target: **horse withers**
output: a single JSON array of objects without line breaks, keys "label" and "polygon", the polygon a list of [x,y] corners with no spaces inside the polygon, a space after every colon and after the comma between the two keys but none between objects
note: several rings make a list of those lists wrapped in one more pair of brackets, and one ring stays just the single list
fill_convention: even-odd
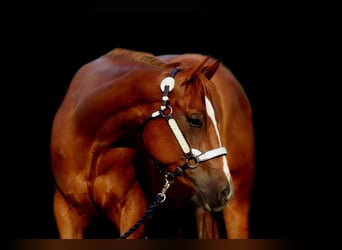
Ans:
[{"label": "horse withers", "polygon": [[[251,139],[240,134],[229,144],[230,128],[238,128],[242,124],[230,124],[229,118],[236,118],[240,122],[248,122],[248,103],[243,103],[244,107],[228,107],[223,101],[226,96],[219,83],[211,81],[222,66],[218,61],[208,63],[210,58],[201,56],[192,62],[188,59],[184,63],[182,57],[171,56],[171,60],[147,53],[127,50],[118,48],[81,67],[73,78],[65,96],[54,118],[51,137],[51,155],[52,171],[55,177],[56,185],[54,200],[54,212],[60,238],[83,238],[86,229],[94,218],[102,214],[111,219],[121,234],[127,231],[147,209],[150,199],[142,187],[138,169],[148,167],[144,162],[136,163],[133,158],[143,149],[151,160],[163,168],[166,182],[177,177],[177,181],[188,188],[186,194],[181,196],[184,201],[190,198],[206,211],[223,211],[227,229],[233,233],[236,228],[246,229],[245,221],[248,208],[249,188],[243,185],[242,177],[232,180],[226,155],[230,148],[236,152],[235,158],[244,162],[245,151],[238,148],[247,143],[240,143],[238,138]],[[127,238],[145,238],[145,229],[143,224]],[[242,95],[228,102],[234,105],[240,105]],[[240,110],[246,113],[246,120],[241,120],[244,115],[236,115]],[[242,176],[240,169],[236,169],[237,176]],[[239,186],[241,181],[241,191],[234,186]],[[217,82],[226,80],[218,77]],[[235,193],[232,197],[233,184]],[[220,73],[220,77],[227,77]]]}]

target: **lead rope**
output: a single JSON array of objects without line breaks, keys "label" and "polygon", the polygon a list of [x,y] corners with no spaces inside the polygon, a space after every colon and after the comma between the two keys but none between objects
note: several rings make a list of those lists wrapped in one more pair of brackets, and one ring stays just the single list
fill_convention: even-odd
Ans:
[{"label": "lead rope", "polygon": [[155,199],[150,205],[143,215],[141,217],[126,233],[121,236],[120,235],[120,239],[125,239],[130,235],[136,230],[140,227],[141,223],[142,225],[148,217],[150,215],[151,215],[155,208],[161,204],[165,199],[164,200],[165,194],[163,198],[163,196],[162,193],[158,193],[155,197]]},{"label": "lead rope", "polygon": [[185,165],[181,167],[177,167],[174,172],[165,174],[165,180],[166,182],[162,189],[162,191],[155,196],[155,200],[153,201],[145,212],[135,224],[125,233],[121,236],[120,235],[120,239],[125,239],[140,227],[140,225],[144,223],[148,217],[148,216],[152,214],[155,208],[165,201],[166,197],[165,193],[176,178],[176,177],[181,176],[181,175],[187,166],[188,165]]}]

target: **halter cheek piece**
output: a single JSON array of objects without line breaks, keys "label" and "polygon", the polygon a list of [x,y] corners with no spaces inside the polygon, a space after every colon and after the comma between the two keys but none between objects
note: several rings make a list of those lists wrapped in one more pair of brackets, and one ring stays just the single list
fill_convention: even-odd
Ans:
[{"label": "halter cheek piece", "polygon": [[[204,153],[197,149],[191,148],[190,145],[184,136],[172,114],[172,108],[169,104],[169,93],[173,90],[175,83],[174,76],[180,69],[176,68],[172,70],[169,76],[162,80],[160,87],[163,93],[162,98],[160,109],[152,114],[150,118],[162,117],[166,120],[168,125],[176,139],[186,159],[185,163],[182,167],[178,167],[174,173],[168,173],[167,175],[168,181],[172,182],[174,178],[181,175],[184,170],[188,168],[193,169],[197,167],[199,163],[227,154],[227,151],[225,147],[221,147],[214,149],[208,151]],[[158,164],[155,162],[156,166]]]}]

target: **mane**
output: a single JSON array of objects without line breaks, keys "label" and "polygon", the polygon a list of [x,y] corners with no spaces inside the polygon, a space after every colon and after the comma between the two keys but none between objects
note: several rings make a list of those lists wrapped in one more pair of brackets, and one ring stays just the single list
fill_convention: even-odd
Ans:
[{"label": "mane", "polygon": [[142,52],[120,48],[116,48],[107,53],[113,58],[117,58],[115,57],[123,58],[130,61],[148,65],[151,66],[164,69],[168,69],[169,67],[167,63],[161,60],[154,55],[150,53]]},{"label": "mane", "polygon": [[[168,69],[183,65],[182,62],[177,60],[171,63],[168,63],[160,59],[151,53],[125,49],[123,48],[116,48],[107,53],[110,57],[116,60],[125,60],[129,62],[139,63],[145,65],[163,69]],[[204,75],[200,73],[205,67],[206,62],[210,59],[209,55],[207,58],[197,61],[196,59],[192,64],[192,66],[186,66],[186,68],[193,68],[193,70],[186,72],[181,81],[183,86],[184,85],[187,87],[196,85],[195,86],[201,87],[193,90],[194,91],[200,91],[204,95],[210,96],[213,90],[215,92],[215,88],[210,81],[204,81]],[[207,84],[203,83],[207,82]]]}]

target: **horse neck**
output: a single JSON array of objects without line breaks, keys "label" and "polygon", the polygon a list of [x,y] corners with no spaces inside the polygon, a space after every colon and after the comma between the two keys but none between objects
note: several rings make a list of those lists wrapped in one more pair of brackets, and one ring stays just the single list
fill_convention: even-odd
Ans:
[{"label": "horse neck", "polygon": [[[159,83],[163,77],[155,73],[148,74],[144,72],[135,71],[117,79],[114,79],[111,83],[99,88],[84,100],[83,104],[78,110],[80,126],[84,126],[87,130],[86,132],[91,136],[96,136],[99,141],[103,141],[114,142],[129,132],[142,126],[145,120],[155,111],[159,109],[162,95],[160,90]],[[87,120],[87,124],[83,123]]]}]

